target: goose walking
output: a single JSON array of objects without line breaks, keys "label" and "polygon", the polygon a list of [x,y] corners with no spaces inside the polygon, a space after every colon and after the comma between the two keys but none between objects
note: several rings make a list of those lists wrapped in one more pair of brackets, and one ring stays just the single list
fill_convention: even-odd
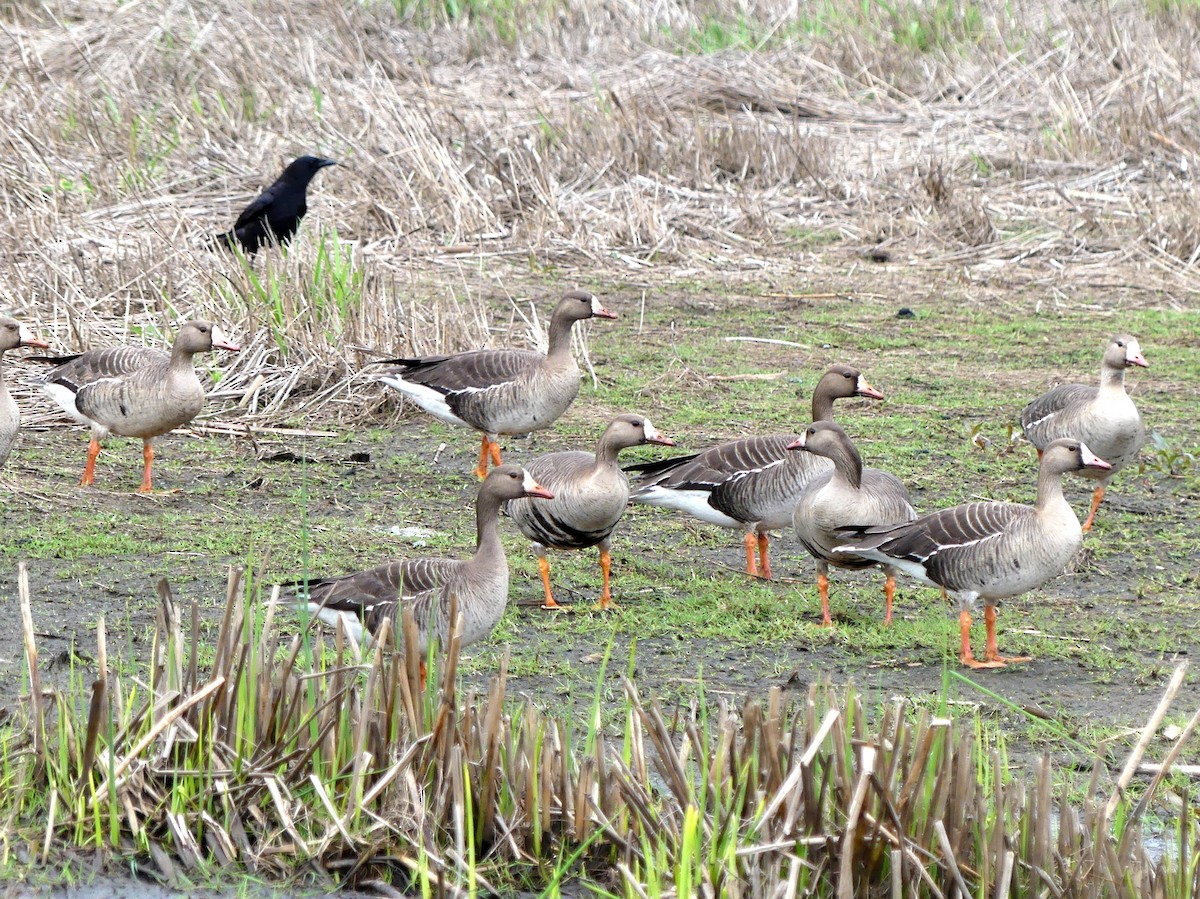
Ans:
[{"label": "goose walking", "polygon": [[570,291],[556,305],[549,325],[548,353],[510,349],[487,349],[449,355],[381,360],[396,367],[380,376],[379,381],[402,392],[427,412],[448,423],[477,429],[482,435],[479,461],[474,473],[482,479],[487,476],[488,464],[501,465],[499,435],[522,434],[549,427],[567,410],[579,392],[581,372],[570,350],[571,329],[576,322],[594,317],[614,319],[618,316],[603,307],[597,298],[585,291]]},{"label": "goose walking", "polygon": [[[992,501],[968,503],[926,515],[904,524],[842,528],[845,542],[834,551],[854,554],[892,566],[930,585],[941,587],[956,597],[960,607],[960,662],[972,668],[1002,667],[1009,662],[1029,661],[1028,657],[1005,658],[999,654],[996,635],[996,601],[1016,596],[1041,586],[1059,574],[1082,546],[1082,530],[1078,519],[1063,495],[1061,478],[1064,473],[1091,470],[1106,472],[1111,467],[1079,440],[1059,438],[1046,446],[1039,464],[1036,505]],[[986,650],[983,661],[975,659],[970,643],[971,611],[978,598],[985,604]]]},{"label": "goose walking", "polygon": [[48,348],[48,344],[40,339],[26,326],[7,316],[0,316],[0,467],[3,466],[11,452],[19,429],[20,417],[18,406],[10,394],[3,377],[3,356],[6,351],[22,347]]},{"label": "goose walking", "polygon": [[1079,472],[1082,476],[1100,482],[1094,490],[1089,514],[1082,526],[1084,532],[1090,531],[1107,486],[1114,475],[1134,460],[1145,440],[1145,430],[1140,414],[1125,388],[1125,370],[1131,366],[1148,367],[1137,340],[1129,335],[1117,335],[1109,342],[1102,360],[1099,386],[1068,384],[1056,387],[1029,403],[1021,414],[1021,423],[1026,438],[1042,453],[1049,443],[1057,438],[1070,437],[1082,441],[1112,466],[1109,470],[1087,469]]},{"label": "goose walking", "polygon": [[511,500],[506,511],[524,535],[533,541],[545,594],[544,609],[562,608],[552,595],[547,548],[570,550],[598,546],[602,581],[599,608],[603,610],[610,608],[611,536],[628,503],[630,490],[627,477],[616,462],[621,449],[647,444],[673,446],[674,442],[659,432],[644,415],[622,414],[612,420],[599,440],[594,454],[581,451],[557,452],[541,456],[526,467],[528,472],[555,494],[551,501]]},{"label": "goose walking", "polygon": [[433,637],[445,642],[449,635],[451,598],[455,596],[463,627],[463,646],[475,643],[487,636],[501,619],[507,603],[509,582],[508,566],[498,529],[499,513],[505,502],[529,496],[552,501],[554,495],[518,465],[503,465],[494,469],[479,488],[476,503],[476,551],[469,559],[422,558],[395,561],[353,574],[293,582],[294,587],[307,585],[307,606],[310,612],[335,627],[339,618],[360,644],[365,632],[374,634],[385,619],[397,626],[402,602],[412,606],[419,636],[418,648],[423,658]]},{"label": "goose walking", "polygon": [[203,407],[205,391],[194,369],[194,355],[216,349],[238,352],[240,348],[227,340],[219,327],[207,321],[191,320],[182,326],[169,353],[151,348],[127,346],[99,349],[68,356],[34,358],[57,365],[40,384],[43,391],[57,402],[70,417],[91,427],[87,462],[79,485],[88,487],[94,483],[95,465],[103,439],[112,434],[143,439],[144,474],[138,493],[148,493],[152,491],[153,439],[193,420]]},{"label": "goose walking", "polygon": [[[887,526],[911,521],[917,517],[905,487],[893,474],[877,469],[863,467],[861,456],[853,442],[840,426],[830,421],[814,423],[789,446],[789,450],[800,450],[831,460],[834,470],[817,475],[805,486],[793,511],[793,524],[798,538],[817,562],[817,583],[822,606],[823,626],[832,627],[828,598],[829,590],[828,566],[857,569],[875,566],[878,560],[836,550],[845,540],[837,530],[850,525],[867,526]],[[891,624],[895,587],[895,568],[888,562],[881,565],[885,574],[885,625]]]},{"label": "goose walking", "polygon": [[[796,433],[739,439],[718,445],[700,453],[627,468],[641,473],[631,497],[632,502],[673,509],[720,527],[743,530],[747,575],[771,579],[768,551],[768,532],[791,525],[793,508],[801,490],[815,475],[832,469],[830,461],[812,455],[788,452],[788,446],[797,439]],[[856,396],[879,399],[884,395],[870,386],[858,370],[846,365],[831,365],[816,386],[812,398],[813,421],[832,420],[834,400]],[[756,543],[759,561],[754,560]]]}]

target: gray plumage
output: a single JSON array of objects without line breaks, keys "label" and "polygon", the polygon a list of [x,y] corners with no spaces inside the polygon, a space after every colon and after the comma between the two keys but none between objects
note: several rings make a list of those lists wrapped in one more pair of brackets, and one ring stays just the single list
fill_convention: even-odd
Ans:
[{"label": "gray plumage", "polygon": [[500,465],[498,435],[522,434],[549,427],[568,409],[580,390],[580,371],[569,346],[573,323],[593,317],[616,318],[615,314],[605,309],[593,295],[582,290],[567,293],[556,306],[550,321],[547,353],[508,349],[487,349],[457,354],[383,360],[382,364],[393,366],[378,377],[381,382],[402,392],[427,412],[449,423],[473,428],[482,433],[481,457],[476,472],[482,478],[486,473],[488,459]]},{"label": "gray plumage", "polygon": [[20,417],[18,406],[10,394],[3,376],[3,358],[6,351],[22,347],[37,347],[44,348],[48,345],[36,337],[26,326],[7,316],[0,316],[0,466],[3,466],[11,452],[19,429]]},{"label": "gray plumage", "polygon": [[411,605],[419,636],[418,647],[423,656],[431,638],[448,639],[451,596],[455,596],[463,624],[463,646],[476,642],[490,633],[502,616],[507,603],[509,579],[507,560],[499,537],[498,518],[504,502],[522,497],[553,497],[521,466],[505,465],[494,469],[480,487],[476,501],[476,551],[469,559],[423,558],[390,562],[368,570],[336,577],[307,580],[308,609],[331,625],[341,619],[361,643],[363,632],[376,633],[384,619],[391,621],[394,634],[401,603]]},{"label": "gray plumage", "polygon": [[1100,482],[1094,492],[1091,510],[1083,526],[1085,532],[1090,529],[1106,488],[1114,475],[1133,461],[1145,441],[1145,428],[1137,408],[1125,389],[1125,370],[1131,366],[1148,367],[1137,340],[1127,335],[1116,335],[1108,344],[1102,362],[1099,386],[1069,384],[1056,387],[1029,403],[1021,413],[1021,423],[1026,438],[1041,451],[1053,440],[1068,437],[1083,441],[1096,455],[1110,463],[1112,470],[1100,471],[1087,468],[1078,474]]},{"label": "gray plumage", "polygon": [[673,441],[659,433],[645,416],[623,413],[612,420],[599,440],[594,454],[580,451],[560,452],[543,455],[526,467],[538,481],[554,493],[554,499],[548,501],[514,500],[508,503],[507,511],[522,533],[534,542],[545,591],[545,607],[558,608],[550,586],[546,548],[569,550],[599,546],[603,585],[599,601],[600,608],[607,608],[611,600],[609,573],[612,534],[627,506],[630,492],[627,476],[616,463],[621,449],[647,444],[674,446]]},{"label": "gray plumage", "polygon": [[[788,452],[787,447],[798,438],[795,433],[742,439],[725,443],[696,454],[628,468],[641,473],[631,497],[632,502],[674,509],[719,526],[743,531],[747,554],[747,574],[770,578],[767,544],[769,531],[790,526],[794,504],[805,485],[817,474],[831,470],[832,462],[816,456]],[[832,419],[834,399],[860,396],[878,399],[883,395],[869,385],[858,370],[846,365],[831,365],[813,390],[812,405],[813,422]],[[757,539],[760,564],[755,564],[753,548]]]},{"label": "gray plumage", "polygon": [[[1059,574],[1082,545],[1082,528],[1062,492],[1061,475],[1091,469],[1106,471],[1110,467],[1079,440],[1061,438],[1046,446],[1039,468],[1035,506],[1002,502],[973,502],[932,513],[903,524],[878,527],[852,527],[840,529],[846,540],[835,551],[854,553],[898,568],[926,583],[943,588],[959,600],[962,662],[973,667],[995,667],[1007,661],[997,653],[995,638],[995,603],[1001,599],[1016,596],[1040,586]],[[988,648],[984,663],[977,662],[971,653],[969,639],[971,609],[977,599],[984,600],[988,627]]]},{"label": "gray plumage", "polygon": [[40,386],[71,418],[92,428],[88,462],[81,484],[90,485],[94,477],[94,464],[102,440],[110,434],[141,438],[144,442],[145,473],[139,493],[151,490],[152,439],[191,421],[203,407],[205,391],[194,369],[194,355],[219,348],[235,352],[240,348],[228,342],[218,326],[206,321],[188,321],[180,330],[169,353],[150,348],[128,346],[91,350],[80,354],[39,359],[55,365]]},{"label": "gray plumage", "polygon": [[[882,470],[863,467],[861,457],[853,442],[838,424],[826,421],[812,424],[788,449],[804,451],[830,460],[834,468],[813,478],[802,491],[793,511],[793,523],[797,537],[817,562],[818,584],[825,626],[831,625],[828,602],[828,565],[857,570],[879,564],[878,560],[837,550],[845,541],[838,529],[853,525],[864,527],[899,524],[916,518],[907,490],[895,476]],[[884,564],[886,611],[884,624],[891,623],[895,569],[889,564]]]}]

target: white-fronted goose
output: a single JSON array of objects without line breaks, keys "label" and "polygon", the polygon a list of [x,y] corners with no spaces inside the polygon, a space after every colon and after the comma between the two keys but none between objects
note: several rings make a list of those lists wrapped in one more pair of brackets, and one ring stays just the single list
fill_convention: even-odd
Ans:
[{"label": "white-fronted goose", "polygon": [[1081,529],[1090,531],[1107,486],[1115,474],[1134,460],[1145,440],[1145,430],[1140,414],[1125,388],[1125,370],[1131,366],[1148,367],[1136,339],[1126,335],[1117,335],[1110,341],[1103,356],[1099,387],[1069,383],[1056,387],[1029,403],[1021,413],[1021,423],[1026,438],[1042,453],[1047,445],[1055,439],[1068,437],[1080,440],[1111,465],[1111,470],[1086,469],[1079,472],[1082,476],[1100,482],[1094,491],[1090,511]]},{"label": "white-fronted goose", "polygon": [[569,291],[555,307],[550,321],[547,354],[513,349],[487,349],[450,355],[382,360],[381,364],[397,366],[379,377],[380,381],[400,391],[432,415],[451,424],[474,428],[482,433],[479,462],[474,473],[481,478],[487,475],[488,463],[501,464],[498,435],[522,434],[549,427],[565,412],[580,391],[580,371],[569,346],[573,323],[593,317],[616,319],[616,314],[604,308],[596,297],[585,291]]},{"label": "white-fronted goose", "polygon": [[[1105,472],[1111,467],[1079,440],[1063,438],[1049,443],[1041,458],[1037,486],[1037,500],[1035,506],[995,501],[969,503],[926,515],[901,525],[842,529],[847,541],[834,549],[889,564],[930,585],[939,586],[956,597],[960,607],[960,661],[971,668],[997,667],[1029,658],[1005,658],[997,651],[995,602],[1033,590],[1060,574],[1082,544],[1080,522],[1062,494],[1061,475],[1091,469]],[[970,643],[971,611],[976,599],[984,600],[987,642],[984,661],[975,660]]]},{"label": "white-fronted goose", "polygon": [[[916,516],[905,487],[895,476],[882,470],[863,467],[861,457],[854,443],[840,426],[830,421],[814,422],[788,449],[801,450],[832,460],[833,470],[816,476],[804,488],[792,514],[797,537],[817,562],[819,595],[821,600],[824,626],[832,626],[828,600],[828,565],[856,569],[877,565],[877,560],[835,550],[846,541],[836,530],[850,525],[865,526],[893,525],[914,520]],[[895,570],[891,564],[882,564],[885,575],[885,625],[891,623],[895,584]]]},{"label": "white-fronted goose", "polygon": [[[631,497],[632,502],[674,509],[709,523],[744,532],[747,575],[770,579],[768,531],[789,526],[794,506],[802,488],[815,474],[832,469],[832,462],[815,456],[788,452],[787,448],[797,437],[796,433],[742,439],[721,444],[700,453],[627,468],[641,473]],[[832,419],[834,399],[858,396],[879,399],[884,395],[870,386],[858,370],[846,365],[831,365],[814,389],[812,405],[813,421]],[[760,565],[755,561],[756,541]]]},{"label": "white-fronted goose", "polygon": [[308,610],[333,626],[340,620],[361,643],[364,629],[375,634],[383,620],[391,620],[395,634],[401,602],[412,606],[419,636],[418,647],[423,658],[432,638],[447,640],[452,596],[456,598],[463,625],[463,646],[482,640],[500,621],[507,603],[509,579],[508,567],[498,528],[499,513],[505,502],[523,497],[553,498],[553,494],[537,483],[527,471],[516,465],[503,465],[493,470],[480,486],[476,502],[477,543],[474,555],[467,559],[422,558],[391,562],[368,570],[336,577],[308,580]]},{"label": "white-fronted goose", "polygon": [[202,408],[206,393],[194,369],[194,355],[217,348],[237,353],[239,347],[229,342],[217,326],[207,321],[191,320],[181,327],[170,353],[146,347],[125,346],[86,351],[80,354],[39,359],[57,365],[42,382],[42,389],[59,404],[70,417],[92,428],[87,461],[80,485],[89,486],[94,483],[95,465],[103,439],[111,434],[143,439],[144,473],[138,492],[152,491],[153,439],[191,421]]},{"label": "white-fronted goose", "polygon": [[602,581],[599,608],[607,609],[610,605],[611,536],[628,503],[629,491],[628,479],[616,462],[621,449],[647,444],[673,446],[674,442],[659,432],[644,415],[622,414],[613,419],[600,438],[594,454],[581,451],[557,452],[541,456],[526,467],[532,476],[554,493],[551,501],[512,500],[506,510],[522,532],[533,541],[545,594],[544,608],[561,608],[552,594],[546,548],[569,550],[598,546]]},{"label": "white-fronted goose", "polygon": [[0,466],[4,465],[13,447],[19,427],[20,416],[18,407],[9,392],[3,377],[3,356],[7,350],[23,347],[31,347],[46,348],[49,344],[37,338],[29,328],[13,319],[6,316],[0,316]]}]

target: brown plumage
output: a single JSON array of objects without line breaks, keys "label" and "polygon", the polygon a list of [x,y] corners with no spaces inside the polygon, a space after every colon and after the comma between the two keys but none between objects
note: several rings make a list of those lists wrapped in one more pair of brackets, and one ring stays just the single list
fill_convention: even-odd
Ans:
[{"label": "brown plumage", "polygon": [[3,356],[6,351],[22,347],[32,347],[45,348],[49,345],[35,336],[30,329],[13,319],[6,316],[0,316],[0,466],[3,466],[11,452],[19,429],[20,416],[18,407],[9,392],[3,377]]},{"label": "brown plumage", "polygon": [[[627,467],[641,473],[631,497],[632,502],[674,509],[721,527],[743,530],[747,574],[770,579],[767,532],[791,525],[793,507],[802,489],[814,475],[832,469],[830,461],[808,454],[788,452],[788,446],[799,436],[794,434],[747,438],[724,443],[697,454]],[[813,390],[812,405],[813,421],[832,420],[834,399],[857,396],[879,399],[884,395],[869,385],[857,369],[844,365],[831,365]],[[757,542],[759,562],[754,561]]]},{"label": "brown plumage", "polygon": [[[1061,438],[1050,443],[1044,451],[1039,468],[1035,506],[995,501],[968,503],[926,515],[901,525],[841,528],[845,541],[835,551],[853,553],[894,567],[930,585],[939,586],[956,597],[960,607],[960,661],[973,668],[996,667],[1027,658],[1004,658],[998,651],[995,627],[997,601],[1035,589],[1058,575],[1077,552],[1083,540],[1079,520],[1062,494],[1061,475],[1086,470],[1108,471],[1109,465],[1079,440]],[[970,643],[971,611],[977,599],[985,601],[986,654],[982,663],[974,658]]]},{"label": "brown plumage", "polygon": [[[849,526],[885,526],[913,520],[916,516],[905,487],[896,477],[882,470],[863,467],[861,457],[854,443],[839,425],[827,421],[813,423],[788,449],[804,451],[829,459],[835,467],[810,481],[801,493],[793,512],[793,523],[797,537],[817,562],[819,595],[821,600],[824,626],[832,626],[828,600],[828,565],[854,570],[879,564],[877,560],[836,550],[845,540],[837,529]],[[882,564],[885,575],[885,625],[891,623],[895,584],[895,569],[889,564]]]},{"label": "brown plumage", "polygon": [[92,428],[88,457],[80,485],[89,487],[94,481],[94,471],[102,440],[110,434],[143,438],[144,477],[138,492],[152,491],[153,439],[191,421],[202,408],[206,392],[194,370],[194,355],[217,348],[235,352],[240,349],[225,338],[219,327],[207,321],[195,320],[187,322],[179,331],[170,353],[144,347],[127,346],[93,350],[70,356],[35,358],[56,365],[41,384],[43,391],[55,400],[71,418]]},{"label": "brown plumage", "polygon": [[361,643],[364,631],[374,634],[386,618],[396,627],[401,604],[411,605],[419,636],[418,647],[423,657],[431,639],[448,638],[451,597],[455,597],[463,625],[463,646],[482,640],[501,619],[507,603],[509,580],[508,567],[498,528],[498,516],[505,502],[526,496],[552,500],[554,495],[536,482],[530,474],[517,465],[503,465],[493,470],[480,487],[476,501],[476,551],[469,559],[422,558],[390,562],[367,570],[341,576],[294,582],[298,587],[307,583],[307,608],[329,624],[343,623]]},{"label": "brown plumage", "polygon": [[599,440],[594,454],[580,451],[560,452],[543,455],[527,466],[528,472],[555,494],[551,501],[512,500],[506,510],[518,527],[534,543],[545,593],[545,608],[559,608],[551,589],[546,548],[570,550],[598,546],[602,580],[599,609],[610,608],[611,536],[628,503],[629,489],[627,476],[617,465],[617,456],[622,449],[647,444],[673,446],[674,442],[660,433],[645,416],[623,413],[612,420]]},{"label": "brown plumage", "polygon": [[1090,530],[1107,486],[1114,475],[1133,461],[1145,440],[1145,430],[1140,414],[1125,388],[1125,370],[1131,366],[1148,367],[1137,340],[1129,335],[1117,335],[1109,342],[1102,360],[1099,386],[1068,384],[1056,387],[1029,403],[1021,413],[1021,423],[1025,436],[1041,453],[1052,440],[1068,437],[1083,441],[1092,451],[1111,465],[1109,470],[1084,469],[1078,474],[1101,483],[1094,490],[1089,514],[1082,527],[1085,532]]},{"label": "brown plumage", "polygon": [[549,427],[565,412],[580,391],[580,371],[569,346],[571,330],[575,322],[594,317],[616,319],[616,314],[606,310],[594,296],[584,291],[571,291],[560,300],[551,316],[547,353],[508,349],[487,349],[451,355],[381,360],[394,367],[380,376],[379,381],[404,393],[424,410],[447,423],[474,428],[482,434],[480,457],[474,473],[481,478],[486,476],[489,460],[496,465],[501,463],[498,435],[522,434]]}]

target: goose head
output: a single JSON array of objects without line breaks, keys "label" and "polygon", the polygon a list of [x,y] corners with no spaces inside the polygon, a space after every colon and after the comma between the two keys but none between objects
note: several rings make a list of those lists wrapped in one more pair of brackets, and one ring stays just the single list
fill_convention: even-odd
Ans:
[{"label": "goose head", "polygon": [[1104,471],[1112,468],[1111,464],[1095,455],[1082,441],[1071,438],[1060,438],[1053,441],[1045,447],[1040,466],[1045,470],[1057,473],[1064,473],[1092,469]]},{"label": "goose head", "polygon": [[484,481],[480,489],[480,496],[488,495],[497,500],[503,501],[528,497],[535,498],[553,499],[555,495],[538,483],[522,466],[506,464],[493,469]]},{"label": "goose head", "polygon": [[26,326],[13,319],[0,315],[0,352],[21,347],[48,348],[48,343],[40,339]]},{"label": "goose head", "polygon": [[829,367],[815,389],[833,398],[846,398],[857,396],[875,399],[883,399],[883,394],[869,384],[859,370],[849,365],[836,364]]},{"label": "goose head", "polygon": [[675,442],[654,427],[648,417],[637,414],[623,414],[614,418],[610,423],[602,439],[607,443],[619,449],[647,444],[653,444],[665,446],[675,446]]},{"label": "goose head", "polygon": [[594,317],[617,319],[617,314],[606,309],[594,295],[586,291],[575,290],[566,293],[556,306],[553,313],[552,318],[573,322]]},{"label": "goose head", "polygon": [[191,354],[211,351],[215,348],[233,352],[240,352],[240,347],[230,342],[225,336],[219,326],[207,321],[199,320],[193,320],[186,323],[180,330],[176,340],[176,347],[184,353]]},{"label": "goose head", "polygon": [[801,450],[817,455],[833,458],[843,455],[857,456],[857,452],[852,442],[841,426],[831,421],[824,421],[813,423],[785,448],[792,451]]},{"label": "goose head", "polygon": [[1105,367],[1120,370],[1133,366],[1148,367],[1148,363],[1142,354],[1137,339],[1127,335],[1118,335],[1113,337],[1106,349],[1103,362]]}]

